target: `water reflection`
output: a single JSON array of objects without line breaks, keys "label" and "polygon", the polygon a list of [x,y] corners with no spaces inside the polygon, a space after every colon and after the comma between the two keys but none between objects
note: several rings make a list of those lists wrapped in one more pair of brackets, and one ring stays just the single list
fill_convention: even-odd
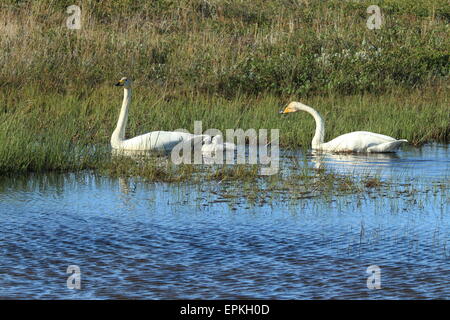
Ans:
[{"label": "water reflection", "polygon": [[136,184],[130,182],[130,179],[121,177],[118,178],[120,189],[120,191],[125,195],[127,195],[134,192],[136,188]]},{"label": "water reflection", "polygon": [[433,178],[450,177],[450,149],[445,145],[432,144],[419,148],[410,147],[405,150],[394,153],[364,154],[340,154],[312,152],[307,155],[313,167],[327,169],[337,173],[346,174],[355,176],[374,175],[380,176],[386,178],[397,178],[400,176],[405,176],[421,178]]},{"label": "water reflection", "polygon": [[328,167],[329,168],[338,168],[340,173],[348,173],[352,174],[356,171],[365,171],[376,170],[385,167],[389,167],[395,165],[401,157],[394,153],[364,153],[360,154],[356,153],[328,153],[312,151],[308,156],[309,159],[316,169]]},{"label": "water reflection", "polygon": [[[272,201],[254,201],[231,191],[234,189],[245,190],[243,182],[215,184],[190,184],[146,183],[127,178],[114,179],[89,173],[69,174],[34,174],[23,176],[3,177],[0,183],[0,275],[0,298],[128,298],[175,299],[260,298],[296,299],[307,298],[449,298],[450,225],[448,187],[449,149],[444,146],[431,145],[422,150],[406,150],[393,157],[382,155],[308,155],[306,165],[323,165],[325,169],[351,173],[367,168],[381,167],[384,175],[398,180],[396,185],[390,188],[324,199],[312,198],[279,199],[271,193],[269,184],[260,183],[258,191],[271,197]],[[79,264],[82,274],[82,290],[67,290],[67,265]],[[376,264],[382,269],[381,290],[367,290],[367,266]],[[397,175],[412,163],[418,164],[410,175]],[[289,163],[291,154],[285,153],[283,163]]]}]

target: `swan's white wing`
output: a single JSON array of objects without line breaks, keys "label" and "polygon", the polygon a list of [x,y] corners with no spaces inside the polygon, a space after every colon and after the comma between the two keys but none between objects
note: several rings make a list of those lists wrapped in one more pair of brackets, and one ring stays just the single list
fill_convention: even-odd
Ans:
[{"label": "swan's white wing", "polygon": [[389,136],[371,132],[365,131],[356,131],[354,132],[348,133],[348,135],[352,135],[357,136],[364,139],[372,139],[372,141],[379,141],[379,143],[386,142],[390,142],[398,140],[394,138]]},{"label": "swan's white wing", "polygon": [[396,139],[389,136],[379,134],[365,131],[357,131],[342,135],[328,142],[321,145],[321,149],[328,151],[340,152],[344,151],[359,152],[366,152],[368,148],[376,146],[382,144],[396,141]]},{"label": "swan's white wing", "polygon": [[201,149],[202,153],[208,153],[208,154],[215,151],[215,146],[211,143],[207,144],[204,144]]},{"label": "swan's white wing", "polygon": [[169,151],[173,149],[178,143],[191,139],[193,135],[188,133],[179,132],[161,131],[154,131],[123,141],[122,145],[122,149],[127,150],[144,150],[165,151]]},{"label": "swan's white wing", "polygon": [[368,152],[380,153],[391,152],[395,152],[403,143],[407,143],[407,140],[403,139],[401,140],[397,140],[390,142],[388,142],[373,146],[368,148],[367,151]]},{"label": "swan's white wing", "polygon": [[236,145],[233,143],[227,143],[229,142],[223,143],[217,142],[213,140],[214,141],[203,145],[201,150],[203,154],[209,155],[213,153],[225,152],[229,150],[233,151],[236,150]]},{"label": "swan's white wing", "polygon": [[196,135],[192,134],[190,137],[186,137],[183,142],[187,144],[196,150],[198,150],[198,149],[202,151],[204,146],[208,146],[211,142],[211,136],[203,134],[201,135]]}]

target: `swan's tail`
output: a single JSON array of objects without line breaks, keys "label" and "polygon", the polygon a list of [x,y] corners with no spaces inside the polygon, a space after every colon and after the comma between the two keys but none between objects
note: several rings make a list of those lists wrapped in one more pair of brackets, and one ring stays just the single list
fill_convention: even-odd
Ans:
[{"label": "swan's tail", "polygon": [[407,143],[408,141],[405,139],[400,139],[402,140],[398,140],[390,142],[383,143],[375,146],[369,147],[367,150],[367,152],[379,153],[388,152],[395,152],[403,143]]}]

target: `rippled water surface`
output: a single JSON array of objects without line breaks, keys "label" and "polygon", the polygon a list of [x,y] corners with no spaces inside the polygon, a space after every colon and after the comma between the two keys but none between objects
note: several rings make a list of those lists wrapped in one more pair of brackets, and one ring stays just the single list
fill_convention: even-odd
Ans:
[{"label": "rippled water surface", "polygon": [[[409,148],[393,156],[379,155],[308,155],[308,164],[334,172],[356,176],[373,175],[393,184],[376,190],[329,198],[315,197],[288,201],[290,191],[285,191],[285,197],[258,201],[246,197],[229,196],[234,184],[179,184],[149,183],[103,177],[88,173],[76,174],[52,174],[2,178],[0,184],[0,298],[75,298],[92,299],[115,298],[160,299],[275,298],[279,299],[348,298],[450,298],[450,214],[449,206],[450,148],[442,145],[429,145],[419,149]],[[81,290],[71,290],[66,287],[68,265],[78,265],[81,271]],[[372,265],[379,266],[381,271],[381,289],[368,290],[366,268]],[[285,152],[283,160],[288,161],[290,154]]]}]

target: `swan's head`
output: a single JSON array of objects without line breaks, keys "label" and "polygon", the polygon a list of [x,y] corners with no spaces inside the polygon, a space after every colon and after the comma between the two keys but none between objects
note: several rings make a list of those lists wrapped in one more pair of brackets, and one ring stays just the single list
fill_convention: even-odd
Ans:
[{"label": "swan's head", "polygon": [[212,142],[214,144],[219,144],[223,143],[223,137],[221,135],[217,135],[213,137]]},{"label": "swan's head", "polygon": [[211,137],[209,136],[205,136],[203,139],[203,144],[211,144]]},{"label": "swan's head", "polygon": [[132,81],[129,79],[125,77],[123,77],[114,85],[117,86],[121,86],[126,88],[130,88],[131,86]]},{"label": "swan's head", "polygon": [[284,109],[279,112],[281,114],[285,114],[300,111],[304,110],[304,106],[305,107],[307,106],[299,102],[290,102]]}]

